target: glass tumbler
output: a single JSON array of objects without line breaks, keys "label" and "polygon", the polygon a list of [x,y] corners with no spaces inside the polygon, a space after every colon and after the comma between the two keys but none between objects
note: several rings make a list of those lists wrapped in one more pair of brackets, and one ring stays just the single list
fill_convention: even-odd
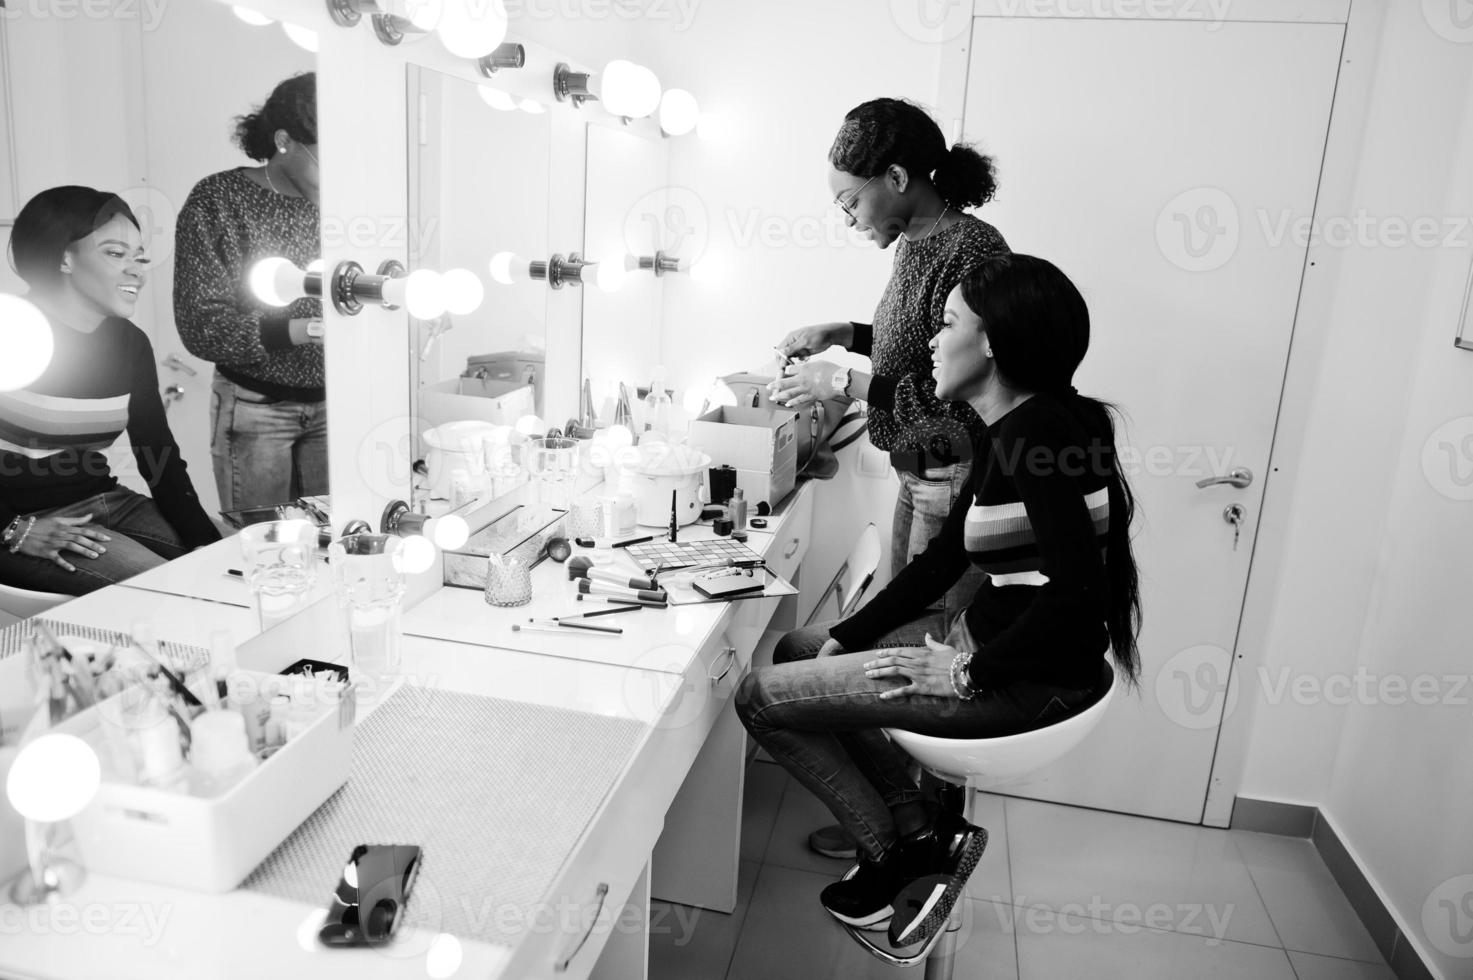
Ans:
[{"label": "glass tumbler", "polygon": [[401,602],[406,590],[406,579],[402,563],[403,541],[395,535],[356,534],[341,538],[329,547],[329,557],[335,592],[344,615],[350,642],[350,674],[378,676],[396,673],[401,665]]},{"label": "glass tumbler", "polygon": [[255,598],[261,629],[265,631],[289,618],[307,605],[316,577],[318,526],[303,518],[248,525],[239,532],[243,554],[245,576]]},{"label": "glass tumbler", "polygon": [[489,557],[485,590],[485,601],[492,606],[513,607],[527,604],[532,597],[531,569],[528,563],[517,557],[494,554]]},{"label": "glass tumbler", "polygon": [[537,502],[544,506],[560,510],[568,510],[578,471],[578,442],[573,439],[557,437],[530,439],[523,448],[524,468],[536,486]]}]

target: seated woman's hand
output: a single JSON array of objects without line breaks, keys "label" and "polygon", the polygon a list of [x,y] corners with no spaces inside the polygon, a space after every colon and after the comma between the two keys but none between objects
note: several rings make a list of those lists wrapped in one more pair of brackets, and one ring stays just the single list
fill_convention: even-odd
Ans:
[{"label": "seated woman's hand", "polygon": [[773,400],[789,408],[801,408],[818,401],[834,398],[838,393],[833,389],[832,379],[839,366],[831,362],[819,360],[811,360],[787,365],[785,376],[775,380],[769,387]]},{"label": "seated woman's hand", "polygon": [[96,559],[107,550],[100,542],[111,541],[110,537],[90,524],[92,514],[76,518],[56,517],[38,518],[25,537],[19,549],[19,553],[52,561],[70,573],[77,569],[63,556],[66,551]]},{"label": "seated woman's hand", "polygon": [[926,648],[910,647],[882,651],[881,655],[864,665],[867,678],[899,677],[908,680],[910,684],[883,692],[879,697],[886,700],[919,695],[952,698],[957,696],[951,682],[951,665],[959,650],[934,640],[928,632],[925,637]]}]

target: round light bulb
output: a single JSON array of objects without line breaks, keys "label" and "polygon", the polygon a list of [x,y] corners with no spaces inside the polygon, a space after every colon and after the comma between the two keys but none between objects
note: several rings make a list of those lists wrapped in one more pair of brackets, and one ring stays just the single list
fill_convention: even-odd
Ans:
[{"label": "round light bulb", "polygon": [[470,532],[468,523],[460,515],[450,514],[427,522],[427,530],[430,530],[433,541],[440,549],[451,550],[458,549],[467,542]]},{"label": "round light bulb", "polygon": [[288,306],[294,301],[305,296],[304,275],[290,260],[278,256],[259,260],[248,273],[248,284],[251,291],[261,302],[278,307]]},{"label": "round light bulb", "polygon": [[528,414],[519,418],[515,424],[515,430],[525,436],[541,435],[546,432],[546,424],[539,416]]},{"label": "round light bulb", "polygon": [[462,268],[454,268],[443,273],[442,280],[446,311],[454,315],[464,315],[474,312],[484,300],[484,287],[480,279],[470,270]]},{"label": "round light bulb", "polygon": [[481,98],[488,106],[501,111],[511,111],[517,109],[517,104],[511,95],[501,90],[485,85],[480,85],[477,90]]},{"label": "round light bulb", "polygon": [[507,30],[507,14],[502,0],[444,0],[443,11],[436,26],[437,32],[443,46],[456,57],[476,59],[491,53],[505,38]]},{"label": "round light bulb", "polygon": [[300,47],[309,52],[316,53],[319,46],[317,32],[292,24],[283,22],[282,27],[288,38]]},{"label": "round light bulb", "polygon": [[598,97],[610,114],[630,118],[641,118],[653,113],[660,103],[660,84],[652,70],[627,60],[618,59],[608,63],[600,75]]},{"label": "round light bulb", "polygon": [[546,112],[546,107],[540,102],[531,98],[525,98],[518,104],[518,108],[530,114],[541,114]]},{"label": "round light bulb", "polygon": [[325,268],[325,264],[323,258],[317,258],[308,263],[305,269],[306,272],[311,272],[322,273]]},{"label": "round light bulb", "polygon": [[502,285],[511,285],[526,278],[529,270],[528,261],[511,252],[499,252],[492,257],[488,265],[489,272],[493,280]]},{"label": "round light bulb", "polygon": [[621,424],[611,425],[606,431],[608,443],[616,450],[632,446],[634,442],[634,434],[628,427]]},{"label": "round light bulb", "polygon": [[236,17],[245,23],[252,26],[267,26],[274,22],[271,18],[255,10],[238,5],[233,5],[232,10]]},{"label": "round light bulb", "polygon": [[95,795],[100,784],[100,765],[96,753],[88,743],[75,735],[53,732],[42,735],[23,746],[11,766],[6,783],[7,796],[16,811],[29,820],[48,823],[69,819],[87,806]]},{"label": "round light bulb", "polygon": [[622,258],[615,258],[597,263],[594,269],[592,284],[602,292],[616,292],[624,285],[628,273]]},{"label": "round light bulb", "polygon": [[404,571],[409,574],[419,574],[428,570],[432,567],[436,554],[435,546],[430,540],[421,535],[414,535],[405,539],[401,555],[401,564]]},{"label": "round light bulb", "polygon": [[659,123],[662,131],[672,136],[685,135],[695,129],[699,121],[700,115],[696,100],[688,91],[681,89],[669,89],[661,98],[659,109]]},{"label": "round light bulb", "polygon": [[428,269],[420,269],[410,273],[405,282],[405,305],[410,315],[420,319],[435,319],[446,312],[446,298],[442,278],[439,273]]},{"label": "round light bulb", "polygon": [[432,940],[426,953],[425,966],[427,976],[433,980],[446,980],[456,975],[463,962],[463,948],[458,938],[448,933],[441,933]]},{"label": "round light bulb", "polygon": [[47,368],[53,356],[54,338],[50,325],[43,313],[29,301],[21,297],[8,294],[0,294],[0,322],[5,340],[6,356],[0,359],[0,391],[9,391],[23,388],[35,381]]}]

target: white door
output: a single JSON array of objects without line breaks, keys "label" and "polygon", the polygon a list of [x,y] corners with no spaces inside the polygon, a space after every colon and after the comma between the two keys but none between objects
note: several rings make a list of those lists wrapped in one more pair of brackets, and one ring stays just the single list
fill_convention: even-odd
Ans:
[{"label": "white door", "polygon": [[[1343,24],[980,17],[974,20],[965,105],[965,132],[998,158],[1000,190],[982,215],[999,227],[1015,251],[1047,257],[1072,277],[1090,303],[1092,346],[1076,382],[1081,391],[1121,405],[1129,417],[1119,437],[1139,504],[1135,547],[1143,584],[1142,678],[1139,696],[1120,696],[1087,745],[1008,793],[1196,823],[1203,813],[1252,551],[1307,245],[1295,224],[1312,216],[1343,37]],[[1238,467],[1252,471],[1248,487],[1195,485]],[[1239,537],[1223,515],[1229,504],[1243,508]]]}]

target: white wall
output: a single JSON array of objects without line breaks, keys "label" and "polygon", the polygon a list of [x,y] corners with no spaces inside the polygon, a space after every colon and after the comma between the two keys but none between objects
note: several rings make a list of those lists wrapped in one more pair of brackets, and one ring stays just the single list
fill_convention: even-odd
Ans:
[{"label": "white wall", "polygon": [[[1460,467],[1473,470],[1473,452],[1457,438],[1472,431],[1473,354],[1451,346],[1473,247],[1466,217],[1473,211],[1473,44],[1452,42],[1433,30],[1416,4],[1386,4],[1360,152],[1330,164],[1356,170],[1347,215],[1367,214],[1382,232],[1327,257],[1334,269],[1333,302],[1300,455],[1284,462],[1294,482],[1286,545],[1263,660],[1265,675],[1246,678],[1253,703],[1252,740],[1240,795],[1320,805],[1408,928],[1420,936],[1423,904],[1440,882],[1473,871],[1473,851],[1464,828],[1473,825],[1473,782],[1466,777],[1473,736],[1465,690],[1461,706],[1396,704],[1396,688],[1336,706],[1314,692],[1360,670],[1393,680],[1470,672],[1466,638],[1473,626],[1466,590],[1473,568],[1465,543],[1473,537],[1473,514],[1467,498],[1453,499],[1441,441],[1452,443]],[[1386,235],[1393,220],[1421,218],[1458,235],[1455,247],[1398,245]],[[1269,696],[1285,677],[1302,684],[1300,695]],[[1440,956],[1448,977],[1467,963]],[[1436,429],[1451,419],[1463,420],[1435,439]]]}]

